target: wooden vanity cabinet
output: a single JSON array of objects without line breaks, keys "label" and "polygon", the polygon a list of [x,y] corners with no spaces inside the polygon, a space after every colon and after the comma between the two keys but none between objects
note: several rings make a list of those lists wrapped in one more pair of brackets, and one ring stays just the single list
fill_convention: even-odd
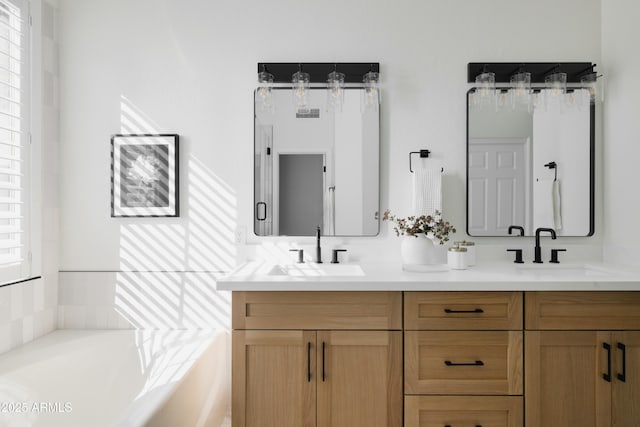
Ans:
[{"label": "wooden vanity cabinet", "polygon": [[526,427],[563,427],[567,426],[602,427],[640,427],[640,294],[635,292],[526,292],[525,297],[525,377]]},{"label": "wooden vanity cabinet", "polygon": [[[232,423],[234,427],[263,426],[279,426],[359,427],[379,426],[402,427],[402,369],[401,292],[234,292],[232,297],[233,321]],[[356,325],[358,330],[349,330],[350,325]],[[244,329],[248,324],[253,329]]]}]

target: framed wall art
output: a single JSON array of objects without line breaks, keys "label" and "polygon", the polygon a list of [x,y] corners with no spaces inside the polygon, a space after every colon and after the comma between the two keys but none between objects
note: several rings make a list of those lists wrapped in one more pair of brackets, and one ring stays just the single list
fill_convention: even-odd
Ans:
[{"label": "framed wall art", "polygon": [[179,169],[178,164],[179,154],[179,136],[175,134],[118,134],[111,137],[111,217],[179,217]]}]

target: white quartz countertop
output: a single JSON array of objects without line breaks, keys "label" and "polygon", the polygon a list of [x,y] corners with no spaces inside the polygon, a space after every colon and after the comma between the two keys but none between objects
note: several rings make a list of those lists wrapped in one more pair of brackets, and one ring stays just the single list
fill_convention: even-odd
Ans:
[{"label": "white quartz countertop", "polygon": [[510,291],[640,291],[640,268],[616,266],[598,263],[572,264],[520,264],[508,263],[477,265],[464,270],[450,270],[445,266],[426,267],[424,271],[407,271],[399,264],[317,264],[311,263],[282,265],[264,261],[251,261],[240,266],[228,275],[218,280],[216,289],[236,291]]}]

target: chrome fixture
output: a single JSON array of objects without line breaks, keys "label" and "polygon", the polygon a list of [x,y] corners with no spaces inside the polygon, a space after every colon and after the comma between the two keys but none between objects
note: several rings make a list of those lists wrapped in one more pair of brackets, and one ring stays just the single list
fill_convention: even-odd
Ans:
[{"label": "chrome fixture", "polygon": [[328,75],[327,82],[327,110],[342,111],[342,108],[344,100],[345,74],[337,71],[337,65],[334,65],[334,70]]},{"label": "chrome fixture", "polygon": [[556,233],[554,229],[548,228],[541,228],[536,228],[535,235],[534,262],[535,263],[542,263],[541,255],[540,236],[540,232],[546,232],[550,233],[552,239],[556,240]]},{"label": "chrome fixture", "polygon": [[306,107],[307,103],[307,99],[310,81],[310,75],[307,73],[302,71],[302,65],[298,63],[298,71],[292,75],[291,82],[292,80],[293,88],[292,95],[293,93],[294,106],[297,108],[301,108]]}]

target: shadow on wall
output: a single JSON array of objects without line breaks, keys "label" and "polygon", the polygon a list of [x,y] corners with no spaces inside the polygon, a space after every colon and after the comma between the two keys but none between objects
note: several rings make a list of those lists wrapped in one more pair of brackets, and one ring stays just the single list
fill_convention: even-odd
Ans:
[{"label": "shadow on wall", "polygon": [[[235,267],[236,249],[234,242],[237,206],[235,191],[210,170],[204,163],[188,150],[183,138],[180,150],[180,202],[181,218],[122,218],[120,228],[120,264],[116,279],[115,300],[116,311],[134,328],[216,328],[229,329],[230,307],[230,297],[228,293],[215,291],[215,278]],[[148,117],[127,98],[121,96],[121,134],[161,133],[161,128]]]}]

